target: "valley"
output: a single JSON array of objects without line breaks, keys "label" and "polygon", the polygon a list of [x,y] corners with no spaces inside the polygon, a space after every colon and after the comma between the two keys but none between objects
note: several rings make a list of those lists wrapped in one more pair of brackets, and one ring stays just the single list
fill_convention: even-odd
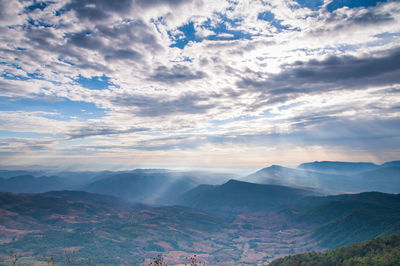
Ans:
[{"label": "valley", "polygon": [[[57,264],[65,263],[66,254],[81,265],[148,265],[154,257],[162,254],[164,261],[171,265],[188,264],[188,258],[196,254],[198,260],[208,265],[264,265],[287,255],[315,251],[321,251],[400,232],[400,195],[382,192],[368,192],[326,195],[326,187],[343,181],[335,179],[338,173],[332,174],[325,163],[323,173],[312,169],[312,175],[304,175],[301,169],[286,169],[275,166],[264,169],[244,178],[232,179],[228,175],[210,174],[212,182],[201,184],[203,172],[176,172],[165,170],[140,170],[112,175],[108,172],[102,177],[91,178],[77,190],[62,190],[34,193],[26,193],[23,184],[15,181],[20,177],[3,178],[3,183],[12,182],[13,191],[0,193],[0,260],[6,265],[10,265],[12,255],[17,253],[21,266],[44,262],[44,257],[51,256]],[[299,186],[287,186],[285,180],[295,180],[298,185],[306,178],[325,180],[321,187]],[[377,166],[373,171],[386,172],[385,180],[391,180],[391,190],[396,190],[397,182],[392,165],[383,170]],[[260,183],[243,181],[262,174],[264,179],[259,179]],[[346,178],[364,173],[363,169],[351,172]],[[20,180],[36,181],[35,177],[24,177]],[[277,184],[276,179],[286,185]],[[367,165],[369,173],[372,165]],[[271,177],[276,180],[270,184]],[[37,182],[43,182],[41,176]],[[369,174],[373,179],[376,174]],[[342,169],[341,176],[345,176]]]}]

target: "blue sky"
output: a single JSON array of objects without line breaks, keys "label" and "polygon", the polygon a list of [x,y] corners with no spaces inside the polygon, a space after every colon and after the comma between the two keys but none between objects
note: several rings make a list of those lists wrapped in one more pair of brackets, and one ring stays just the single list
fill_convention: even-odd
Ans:
[{"label": "blue sky", "polygon": [[0,168],[40,166],[64,169],[125,169],[137,167],[238,168],[249,169],[275,164],[294,166],[304,161],[331,160],[383,162],[400,159],[400,1],[309,0],[233,1],[185,0],[122,0],[0,1]]}]

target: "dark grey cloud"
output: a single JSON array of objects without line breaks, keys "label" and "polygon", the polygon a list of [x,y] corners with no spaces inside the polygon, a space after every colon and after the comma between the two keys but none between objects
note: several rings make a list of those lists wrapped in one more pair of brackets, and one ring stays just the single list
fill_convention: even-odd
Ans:
[{"label": "dark grey cloud", "polygon": [[[340,57],[336,56],[332,56],[324,60],[313,60],[306,62],[299,62],[295,65],[286,67],[282,74],[274,76],[274,80],[280,82],[290,79],[295,79],[313,83],[320,82],[327,83],[355,79],[359,80],[364,79],[368,79],[393,72],[396,72],[400,70],[400,47],[387,52],[386,56],[380,57],[375,57],[372,55],[369,57],[359,58],[352,56],[344,56]],[[392,80],[386,80],[387,83],[400,82],[400,76],[394,75]]]},{"label": "dark grey cloud", "polygon": [[[56,21],[48,18],[48,13],[44,12],[44,5],[26,6],[27,10],[32,9],[36,12],[43,12],[43,16],[39,19],[30,17],[21,25],[15,25],[8,30],[23,34],[25,38],[21,39],[18,48],[7,54],[14,54],[19,57],[43,65],[58,64],[49,61],[48,52],[53,53],[56,58],[69,58],[65,61],[72,62],[75,68],[90,69],[110,74],[109,62],[126,60],[130,64],[134,61],[140,63],[144,69],[143,53],[155,53],[162,51],[163,47],[155,36],[156,32],[152,26],[133,16],[131,10],[138,5],[130,0],[113,1],[103,0],[72,0],[55,14],[60,18],[57,25],[45,24],[41,21]],[[79,28],[85,29],[78,32],[70,31],[75,28],[68,24],[69,20],[62,17],[70,11],[76,13],[81,24]],[[81,49],[96,51],[89,56]],[[102,60],[97,60],[99,56],[104,58],[107,63],[102,63]],[[37,51],[46,51],[46,56]],[[63,34],[56,34],[56,32],[63,32]],[[124,18],[126,13],[129,19]],[[107,21],[108,16],[113,18]],[[0,9],[0,13],[5,11]],[[21,46],[24,50],[19,49]]]},{"label": "dark grey cloud", "polygon": [[6,2],[8,1],[4,0],[0,0],[0,20],[2,20],[6,18],[7,16],[7,14],[6,9],[7,11],[6,5],[7,3]]},{"label": "dark grey cloud", "polygon": [[144,8],[147,8],[154,7],[162,5],[168,5],[174,7],[174,6],[178,6],[183,4],[192,2],[192,0],[136,0],[135,3],[136,4]]},{"label": "dark grey cloud", "polygon": [[216,105],[211,103],[202,103],[203,101],[207,101],[210,99],[206,96],[186,93],[182,95],[177,98],[167,99],[163,99],[159,97],[152,97],[139,95],[123,96],[117,97],[111,100],[113,104],[127,108],[134,108],[135,115],[148,117],[165,116],[177,114],[198,114],[206,112],[208,110],[216,107]]},{"label": "dark grey cloud", "polygon": [[120,0],[116,1],[110,0],[72,0],[62,8],[59,12],[74,11],[80,19],[92,21],[98,21],[105,20],[114,15],[124,15],[128,14],[134,9],[136,13],[141,11],[136,9],[138,8],[146,9],[151,8],[156,8],[160,6],[165,6],[176,7],[183,4],[188,3],[193,1],[191,0],[124,0]]},{"label": "dark grey cloud", "polygon": [[61,12],[69,11],[73,10],[77,14],[78,18],[83,19],[94,21],[105,20],[113,14],[127,14],[131,8],[133,1],[131,0],[120,0],[116,1],[104,0],[73,0],[67,4],[62,8]]},{"label": "dark grey cloud", "polygon": [[87,126],[77,129],[66,134],[71,139],[83,138],[87,137],[96,136],[107,136],[123,134],[127,134],[136,132],[140,132],[149,130],[148,128],[136,127],[131,128],[122,130],[109,127],[100,126],[96,125],[92,125],[88,124]]},{"label": "dark grey cloud", "polygon": [[102,40],[93,34],[88,34],[84,32],[74,33],[66,33],[63,40],[53,34],[53,27],[48,27],[46,28],[29,25],[30,26],[24,25],[24,34],[25,38],[24,42],[19,44],[26,48],[22,50],[14,50],[14,54],[19,57],[29,58],[31,62],[36,62],[42,65],[48,65],[52,63],[46,55],[46,57],[40,56],[43,54],[34,51],[45,51],[46,53],[50,52],[61,58],[69,57],[69,61],[73,61],[76,68],[91,69],[107,73],[111,70],[105,65],[103,65],[98,62],[94,62],[90,61],[86,54],[76,48],[81,48],[99,51],[99,54],[103,54],[103,50],[107,50],[109,48],[103,44]]},{"label": "dark grey cloud", "polygon": [[105,53],[104,57],[107,61],[124,60],[140,60],[142,57],[142,55],[138,52],[132,49],[116,49],[114,50],[110,50]]},{"label": "dark grey cloud", "polygon": [[162,47],[154,35],[154,32],[143,21],[139,20],[134,20],[122,24],[112,25],[98,25],[96,28],[96,32],[98,36],[107,39],[112,40],[113,45],[122,46],[130,46],[133,44],[141,44],[145,46],[147,51],[156,52],[162,49]]},{"label": "dark grey cloud", "polygon": [[206,73],[201,71],[197,71],[193,72],[189,67],[180,65],[175,65],[171,68],[170,68],[163,66],[157,67],[154,72],[149,78],[149,80],[154,81],[160,82],[168,84],[173,84],[197,79],[201,79],[206,77]]},{"label": "dark grey cloud", "polygon": [[386,12],[382,12],[382,10],[374,7],[364,8],[363,9],[353,13],[345,12],[324,12],[320,17],[323,23],[323,27],[316,28],[310,31],[309,34],[315,36],[320,36],[326,34],[334,34],[337,32],[341,32],[349,30],[357,30],[353,27],[366,27],[371,26],[382,25],[395,22],[395,19],[392,13]]},{"label": "dark grey cloud", "polygon": [[29,39],[29,43],[37,46],[46,48],[51,46],[50,41],[56,39],[56,37],[51,31],[49,28],[40,28],[31,26],[27,26],[29,27],[26,27],[25,36]]},{"label": "dark grey cloud", "polygon": [[27,49],[14,52],[31,58],[32,61],[47,64],[48,58],[38,58],[38,53],[31,53],[36,49],[54,53],[59,56],[71,58],[68,61],[73,61],[76,68],[88,69],[92,69],[108,73],[110,70],[106,64],[102,64],[89,59],[81,49],[85,49],[98,52],[96,54],[103,57],[108,62],[125,60],[139,62],[143,64],[143,53],[148,52],[157,53],[163,49],[156,38],[152,29],[140,20],[136,20],[116,25],[98,25],[92,29],[83,30],[78,32],[65,33],[62,38],[53,34],[54,27],[49,27],[45,28],[32,25],[27,25],[23,26],[26,39],[25,46]]},{"label": "dark grey cloud", "polygon": [[351,21],[356,24],[364,25],[369,24],[373,24],[390,22],[395,20],[392,14],[385,12],[387,13],[378,13],[370,11],[367,12],[362,14],[362,15],[351,18],[350,21]]},{"label": "dark grey cloud", "polygon": [[100,38],[96,37],[95,34],[83,32],[78,32],[80,33],[75,33],[70,36],[68,42],[69,44],[80,47],[92,50],[98,50],[103,49],[104,45]]},{"label": "dark grey cloud", "polygon": [[[341,56],[343,57],[332,56],[324,60],[314,60],[303,62],[297,62],[291,65],[286,65],[281,73],[271,76],[267,79],[254,79],[245,77],[238,81],[237,85],[242,88],[250,89],[262,93],[262,97],[269,97],[272,101],[276,101],[282,94],[286,96],[327,91],[336,90],[347,90],[365,88],[372,86],[392,85],[400,83],[400,48],[394,48],[383,53],[367,57]],[[273,97],[279,97],[274,100]]]},{"label": "dark grey cloud", "polygon": [[[107,61],[120,60],[138,60],[142,58],[142,56],[139,52],[134,50],[131,48],[124,48],[125,44],[121,45],[116,45],[117,41],[115,39],[112,46],[104,44],[101,34],[82,32],[72,34],[69,38],[68,43],[69,44],[82,48],[98,51],[102,54]],[[115,32],[118,34],[118,31]],[[132,44],[131,42],[128,44]],[[122,47],[123,48],[117,48]]]},{"label": "dark grey cloud", "polygon": [[365,12],[357,13],[353,15],[344,14],[340,13],[329,13],[326,19],[326,23],[335,23],[340,22],[340,25],[337,25],[337,27],[343,27],[348,26],[352,24],[360,24],[360,25],[385,23],[389,22],[394,21],[394,17],[390,13],[386,12],[383,13],[376,9],[364,9]]}]

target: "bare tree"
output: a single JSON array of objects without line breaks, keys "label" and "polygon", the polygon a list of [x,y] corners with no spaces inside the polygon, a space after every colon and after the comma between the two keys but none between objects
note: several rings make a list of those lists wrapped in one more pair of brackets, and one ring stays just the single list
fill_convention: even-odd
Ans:
[{"label": "bare tree", "polygon": [[162,255],[156,255],[158,256],[154,257],[152,262],[149,262],[151,263],[147,265],[151,266],[168,266],[166,265],[168,264],[164,263],[164,259]]},{"label": "bare tree", "polygon": [[16,266],[17,264],[17,260],[18,262],[19,258],[17,254],[14,254],[11,259],[12,263],[13,266]]},{"label": "bare tree", "polygon": [[186,257],[186,259],[190,261],[190,264],[186,264],[185,262],[185,265],[192,266],[198,266],[205,265],[205,263],[203,262],[198,261],[198,258],[196,254],[194,255],[193,256],[189,258],[190,257]]}]

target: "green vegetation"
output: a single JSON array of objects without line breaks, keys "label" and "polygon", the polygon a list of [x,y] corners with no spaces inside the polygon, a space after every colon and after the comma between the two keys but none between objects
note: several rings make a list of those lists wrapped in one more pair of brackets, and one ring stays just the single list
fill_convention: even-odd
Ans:
[{"label": "green vegetation", "polygon": [[337,248],[333,250],[329,250],[323,253],[313,252],[287,256],[286,257],[275,260],[268,265],[272,266],[277,266],[281,265],[286,266],[298,265],[296,266],[317,265],[322,265],[326,266],[335,265],[378,265],[382,266],[387,265],[400,265],[400,235],[393,235],[383,238],[377,238],[364,242],[351,245],[350,246]]},{"label": "green vegetation", "polygon": [[297,221],[317,225],[312,234],[313,238],[318,241],[320,246],[324,248],[334,248],[337,246],[345,246],[357,242],[365,241],[373,238],[398,233],[400,233],[400,195],[388,194],[372,192],[350,195],[342,195],[324,198],[320,198],[320,200],[332,200],[329,202],[302,212],[298,216]]},{"label": "green vegetation", "polygon": [[200,209],[218,213],[224,212],[227,213],[232,213],[266,211],[276,210],[285,205],[289,204],[306,196],[316,195],[316,193],[312,191],[276,185],[257,184],[235,180],[233,179],[219,186],[203,185],[199,186],[187,192],[179,199],[179,203],[185,206],[195,207]]},{"label": "green vegetation", "polygon": [[[325,197],[304,197],[309,191],[278,186],[254,184],[232,180],[221,186],[202,186],[186,194],[199,209],[182,206],[164,206],[154,207],[126,202],[115,197],[75,191],[60,191],[37,194],[20,194],[0,193],[0,261],[12,262],[9,255],[18,253],[18,265],[32,265],[37,262],[43,262],[43,257],[52,254],[52,261],[59,265],[65,262],[65,252],[71,252],[71,261],[79,260],[79,265],[105,264],[110,265],[135,265],[150,263],[149,259],[161,253],[167,262],[172,265],[184,263],[187,256],[198,254],[202,261],[210,265],[242,263],[266,263],[279,256],[314,250],[318,251],[368,240],[376,237],[400,233],[400,195],[380,193],[368,193],[341,195]],[[216,210],[209,213],[203,209]]]}]

